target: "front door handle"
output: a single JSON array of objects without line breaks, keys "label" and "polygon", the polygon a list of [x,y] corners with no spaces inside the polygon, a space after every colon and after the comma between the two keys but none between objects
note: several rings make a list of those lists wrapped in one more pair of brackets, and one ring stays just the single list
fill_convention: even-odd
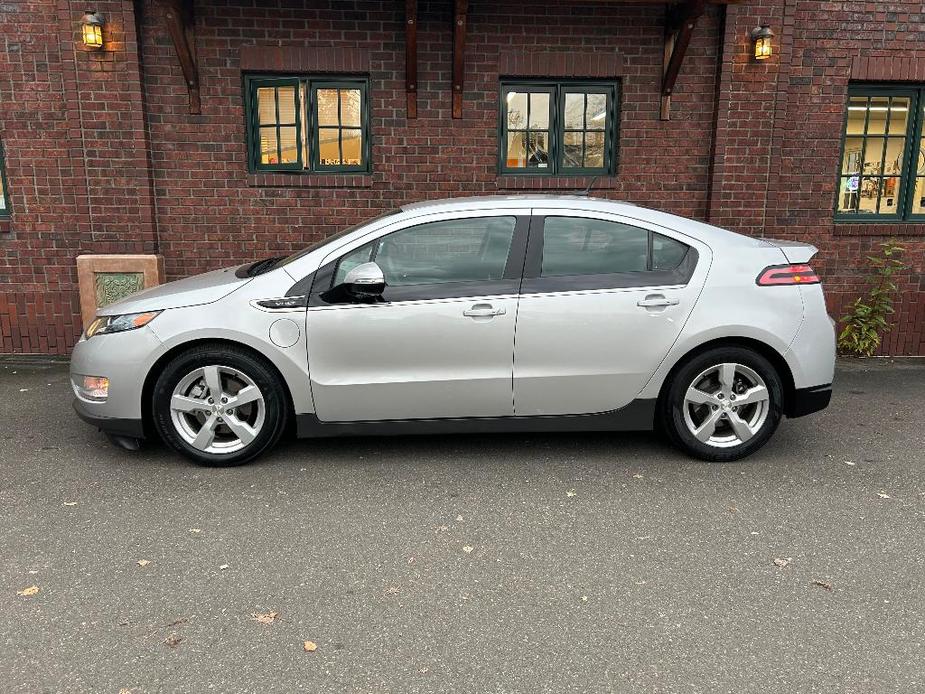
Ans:
[{"label": "front door handle", "polygon": [[480,318],[488,318],[506,314],[506,309],[503,307],[495,308],[490,304],[479,303],[474,305],[470,308],[463,311],[463,315],[467,317]]},{"label": "front door handle", "polygon": [[637,306],[645,308],[662,308],[679,304],[679,299],[675,298],[668,298],[662,295],[648,295],[646,298],[637,302]]}]

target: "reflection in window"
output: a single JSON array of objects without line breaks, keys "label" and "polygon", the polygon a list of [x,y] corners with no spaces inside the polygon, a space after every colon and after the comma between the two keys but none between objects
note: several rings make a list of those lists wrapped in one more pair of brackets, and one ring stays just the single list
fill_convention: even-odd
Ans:
[{"label": "reflection in window", "polygon": [[502,84],[501,107],[502,129],[500,147],[500,167],[502,172],[543,174],[566,173],[611,173],[615,166],[615,124],[616,84],[595,85],[569,82],[554,84]]},{"label": "reflection in window", "polygon": [[366,97],[367,91],[366,80],[324,81],[305,78],[266,78],[248,77],[250,118],[249,139],[250,163],[255,170],[368,171],[368,123]]}]

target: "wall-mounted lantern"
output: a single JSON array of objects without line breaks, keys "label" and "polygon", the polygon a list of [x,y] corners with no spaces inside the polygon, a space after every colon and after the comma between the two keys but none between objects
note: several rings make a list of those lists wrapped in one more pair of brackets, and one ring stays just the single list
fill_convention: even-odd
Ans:
[{"label": "wall-mounted lantern", "polygon": [[772,38],[774,35],[768,24],[762,24],[751,31],[750,36],[754,44],[754,56],[756,60],[765,60],[771,57],[772,53]]},{"label": "wall-mounted lantern", "polygon": [[90,12],[88,11],[83,18],[82,29],[82,37],[83,43],[87,48],[96,49],[101,49],[103,46],[103,27],[105,24],[105,18],[97,12]]}]

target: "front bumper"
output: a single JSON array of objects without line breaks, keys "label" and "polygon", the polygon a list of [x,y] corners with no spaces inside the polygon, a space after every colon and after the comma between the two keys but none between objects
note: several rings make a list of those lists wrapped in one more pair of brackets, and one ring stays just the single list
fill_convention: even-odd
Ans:
[{"label": "front bumper", "polygon": [[79,398],[75,397],[73,404],[74,409],[79,417],[84,421],[96,427],[107,434],[141,439],[145,437],[145,433],[142,418],[131,419],[101,416],[89,410],[87,402]]},{"label": "front bumper", "polygon": [[800,417],[820,411],[824,409],[829,405],[832,393],[831,384],[825,385],[796,389],[785,413],[790,418]]}]

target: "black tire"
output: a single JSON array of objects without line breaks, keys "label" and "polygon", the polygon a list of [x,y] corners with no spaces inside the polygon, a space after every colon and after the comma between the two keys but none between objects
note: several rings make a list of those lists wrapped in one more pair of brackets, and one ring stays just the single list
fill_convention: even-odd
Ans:
[{"label": "black tire", "polygon": [[[672,375],[660,403],[658,422],[673,444],[689,455],[710,462],[727,462],[741,459],[757,451],[770,439],[780,422],[783,409],[783,388],[780,376],[770,362],[756,351],[743,347],[732,346],[714,348],[694,356],[682,364]],[[744,442],[726,447],[719,447],[698,440],[685,421],[685,397],[689,387],[693,385],[698,376],[713,367],[725,363],[733,363],[752,369],[764,382],[768,393],[767,414],[763,422],[751,438]],[[728,421],[718,424],[717,431],[725,427],[731,429]]]},{"label": "black tire", "polygon": [[[174,357],[164,368],[157,378],[152,394],[152,414],[156,429],[164,442],[196,463],[205,466],[226,467],[244,464],[254,459],[274,446],[284,432],[288,418],[289,410],[285,388],[276,371],[261,357],[245,349],[233,346],[216,344],[204,344],[190,349]],[[182,380],[198,368],[215,366],[231,368],[245,375],[258,387],[263,398],[263,422],[255,437],[241,449],[226,453],[214,453],[196,448],[181,435],[172,419],[170,403],[175,389]]]}]

